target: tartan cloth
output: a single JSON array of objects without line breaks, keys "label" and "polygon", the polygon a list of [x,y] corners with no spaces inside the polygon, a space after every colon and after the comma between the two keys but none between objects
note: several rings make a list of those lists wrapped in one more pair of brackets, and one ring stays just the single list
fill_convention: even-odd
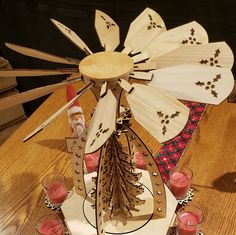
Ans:
[{"label": "tartan cloth", "polygon": [[190,110],[189,118],[184,129],[183,129],[179,135],[170,140],[165,142],[158,152],[154,157],[159,169],[163,179],[166,183],[169,179],[169,171],[174,168],[183,154],[187,146],[191,139],[194,132],[197,127],[200,120],[205,110],[206,106],[206,104],[205,104],[194,102],[185,101],[184,103]]}]

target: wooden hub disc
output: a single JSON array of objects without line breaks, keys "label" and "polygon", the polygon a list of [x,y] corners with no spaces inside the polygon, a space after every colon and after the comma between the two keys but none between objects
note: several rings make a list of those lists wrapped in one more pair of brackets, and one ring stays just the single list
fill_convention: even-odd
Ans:
[{"label": "wooden hub disc", "polygon": [[119,79],[122,78],[128,77],[130,72],[133,70],[133,60],[127,55],[123,53],[117,52],[100,52],[88,56],[83,59],[80,63],[79,65],[79,69],[82,75],[86,78],[91,79],[89,80],[110,81],[114,81]]}]

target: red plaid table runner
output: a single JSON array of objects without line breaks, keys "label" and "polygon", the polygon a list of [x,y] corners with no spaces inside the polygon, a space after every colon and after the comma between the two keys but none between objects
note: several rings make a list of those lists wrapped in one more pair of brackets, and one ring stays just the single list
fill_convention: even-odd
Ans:
[{"label": "red plaid table runner", "polygon": [[175,166],[182,155],[187,146],[191,139],[194,132],[197,127],[206,107],[206,104],[199,103],[195,102],[185,102],[185,104],[189,109],[190,107],[190,113],[188,121],[185,127],[179,135],[172,139],[164,143],[157,154],[156,153],[155,160],[156,162],[162,175],[163,180],[166,182],[170,179],[168,175],[170,170],[175,167]]}]

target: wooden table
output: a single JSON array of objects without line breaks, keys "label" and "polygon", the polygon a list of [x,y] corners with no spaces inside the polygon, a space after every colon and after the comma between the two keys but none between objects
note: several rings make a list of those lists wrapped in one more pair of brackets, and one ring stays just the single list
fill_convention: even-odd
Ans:
[{"label": "wooden table", "polygon": [[[37,234],[35,228],[38,219],[43,215],[52,213],[53,212],[44,205],[44,194],[41,183],[44,176],[53,172],[60,172],[66,176],[68,186],[72,188],[72,175],[71,156],[67,153],[64,138],[66,136],[70,136],[70,129],[68,125],[66,111],[62,114],[44,130],[25,143],[22,142],[22,139],[54,112],[65,103],[66,97],[65,90],[62,88],[49,97],[46,101],[0,148],[0,193],[1,197],[0,210],[0,235],[7,235],[19,234],[28,235]],[[202,226],[205,235],[236,235],[236,140],[236,104],[230,104],[225,102],[218,106],[208,106],[208,107],[201,121],[200,125],[180,162],[183,165],[188,165],[193,171],[193,185],[195,196],[192,204],[201,208],[204,212],[204,222]],[[88,120],[91,112],[96,103],[90,91],[79,99]],[[138,125],[134,122],[133,126],[154,153],[156,153],[160,145]]]}]

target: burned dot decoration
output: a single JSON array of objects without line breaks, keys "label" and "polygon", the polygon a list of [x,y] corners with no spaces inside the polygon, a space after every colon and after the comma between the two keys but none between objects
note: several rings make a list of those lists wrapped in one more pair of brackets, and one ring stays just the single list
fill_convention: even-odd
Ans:
[{"label": "burned dot decoration", "polygon": [[217,67],[221,67],[221,65],[219,63],[219,57],[221,52],[220,49],[216,49],[218,50],[215,50],[215,52],[213,56],[208,59],[203,59],[200,61],[198,62],[203,65],[208,65]]},{"label": "burned dot decoration", "polygon": [[115,24],[108,21],[106,19],[103,15],[99,16],[103,19],[106,24],[106,28],[109,29],[115,26]]},{"label": "burned dot decoration", "polygon": [[180,112],[178,111],[177,111],[174,113],[170,115],[166,114],[165,114],[161,111],[157,111],[156,113],[160,120],[160,122],[163,126],[162,127],[162,133],[164,136],[167,132],[167,128],[166,124],[167,126],[170,122],[170,119],[173,119],[179,116]]},{"label": "burned dot decoration", "polygon": [[198,45],[202,43],[198,42],[195,36],[195,30],[193,27],[190,31],[190,36],[186,39],[182,41],[182,45],[183,44],[187,45],[185,44],[191,44],[191,45],[195,44]]},{"label": "burned dot decoration", "polygon": [[149,14],[148,13],[148,17],[150,21],[148,27],[147,25],[147,30],[155,29],[156,28],[160,28],[161,30],[162,26],[158,24],[154,21],[152,16]]},{"label": "burned dot decoration", "polygon": [[217,98],[218,96],[218,94],[215,89],[216,87],[216,85],[215,85],[221,78],[221,74],[219,74],[215,76],[212,80],[213,81],[207,81],[206,83],[201,81],[199,81],[195,82],[195,85],[202,87],[207,91],[210,90],[212,95],[212,96]]},{"label": "burned dot decoration", "polygon": [[110,128],[103,129],[102,126],[103,128],[103,123],[100,123],[98,127],[98,130],[95,135],[96,136],[92,141],[90,145],[91,148],[92,144],[93,146],[96,141],[101,135],[106,133],[109,129]]}]

